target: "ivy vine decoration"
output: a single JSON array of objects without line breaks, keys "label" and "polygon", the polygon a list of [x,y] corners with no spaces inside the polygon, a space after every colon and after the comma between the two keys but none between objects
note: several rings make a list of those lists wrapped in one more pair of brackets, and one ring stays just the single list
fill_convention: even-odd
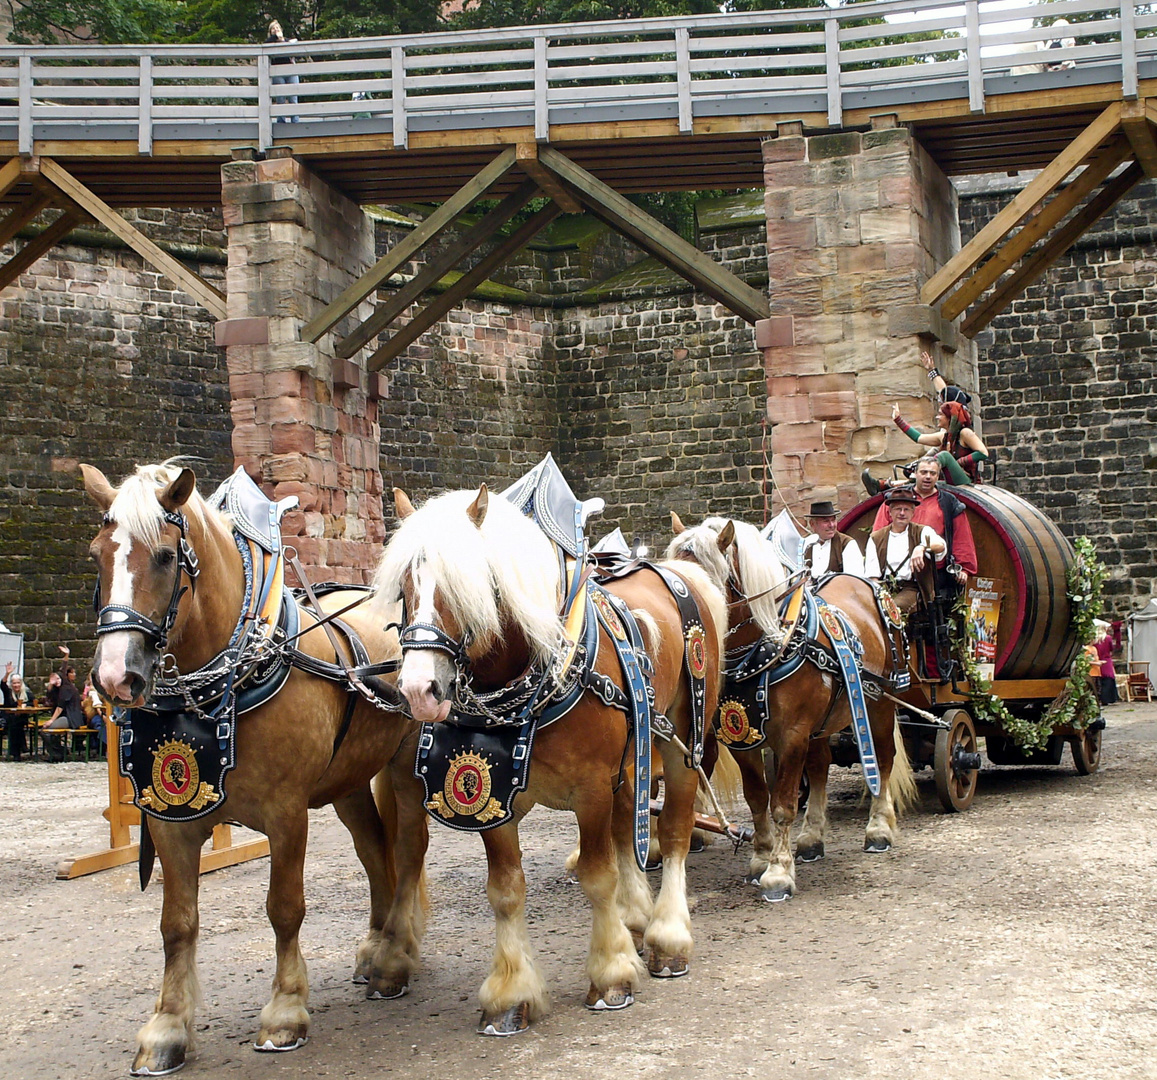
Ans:
[{"label": "ivy vine decoration", "polygon": [[[956,634],[958,660],[968,680],[970,701],[975,718],[998,728],[1026,752],[1046,747],[1049,736],[1058,728],[1069,726],[1076,732],[1084,731],[1100,714],[1100,706],[1089,675],[1092,659],[1084,648],[1092,642],[1096,632],[1094,622],[1103,611],[1103,586],[1106,570],[1096,555],[1095,547],[1087,537],[1078,537],[1074,543],[1075,558],[1069,568],[1066,580],[1072,622],[1078,642],[1078,650],[1063,690],[1038,719],[1015,716],[1002,701],[991,693],[991,684],[982,677],[975,659],[969,653],[966,634]],[[962,621],[967,615],[967,606],[963,594],[957,601],[956,612]]]}]

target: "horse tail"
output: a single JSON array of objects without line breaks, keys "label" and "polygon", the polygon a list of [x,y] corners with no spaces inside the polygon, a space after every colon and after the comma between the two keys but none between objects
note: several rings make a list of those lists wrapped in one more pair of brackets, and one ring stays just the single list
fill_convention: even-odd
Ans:
[{"label": "horse tail", "polygon": [[913,770],[909,759],[898,719],[895,723],[894,735],[895,751],[888,787],[897,816],[903,814],[920,800]]},{"label": "horse tail", "polygon": [[738,764],[733,756],[726,747],[720,744],[717,761],[711,776],[712,786],[721,803],[728,804],[737,802],[741,794],[741,776]]}]

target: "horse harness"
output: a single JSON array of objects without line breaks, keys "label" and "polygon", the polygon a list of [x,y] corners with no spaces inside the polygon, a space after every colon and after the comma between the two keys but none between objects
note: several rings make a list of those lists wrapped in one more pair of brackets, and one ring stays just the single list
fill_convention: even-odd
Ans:
[{"label": "horse harness", "polygon": [[[715,728],[720,741],[734,751],[758,749],[766,742],[765,726],[770,716],[770,689],[796,673],[806,661],[835,679],[835,691],[823,716],[812,732],[813,739],[823,731],[843,692],[848,694],[853,728],[869,788],[875,796],[880,790],[880,778],[864,697],[876,699],[883,688],[896,692],[908,688],[909,674],[897,648],[896,632],[902,635],[902,617],[888,593],[870,581],[891,651],[891,677],[877,675],[863,669],[863,645],[844,612],[824,600],[819,591],[837,574],[826,575],[814,588],[799,582],[780,600],[780,621],[790,627],[778,641],[765,635],[748,647],[728,656],[722,698]],[[825,645],[818,636],[821,625],[829,644]]]},{"label": "horse harness", "polygon": [[[625,603],[603,587],[603,583],[646,568],[658,574],[676,601],[683,627],[685,665],[691,680],[693,723],[689,765],[697,768],[702,758],[705,723],[705,646],[702,617],[683,579],[665,568],[630,559],[625,543],[608,558],[595,560],[587,550],[582,528],[586,505],[577,501],[549,454],[542,464],[502,494],[535,520],[556,548],[563,576],[563,617],[567,640],[548,664],[533,664],[520,678],[493,692],[480,693],[471,686],[466,640],[456,641],[434,624],[406,622],[400,636],[401,649],[432,649],[446,653],[456,664],[450,715],[444,722],[422,724],[414,771],[425,787],[425,809],[434,820],[457,830],[482,831],[505,825],[514,818],[513,799],[528,786],[533,745],[537,733],[570,712],[588,691],[604,704],[627,714],[629,733],[623,756],[633,751],[635,783],[634,845],[637,864],[644,869],[650,837],[650,758],[652,737],[671,738],[675,730],[666,717],[655,712],[651,662],[638,623]],[[625,688],[597,670],[600,626],[613,645]]]},{"label": "horse harness", "polygon": [[[146,706],[127,710],[120,719],[119,768],[132,783],[135,803],[144,813],[165,821],[191,821],[216,811],[226,800],[226,774],[236,766],[236,718],[270,701],[285,684],[293,667],[345,686],[348,694],[345,712],[332,746],[331,762],[346,737],[358,697],[367,695],[367,682],[382,690],[377,676],[397,669],[398,661],[371,664],[367,650],[351,626],[316,609],[315,597],[351,586],[326,585],[307,589],[316,624],[303,627],[298,598],[283,582],[286,559],[302,574],[295,552],[282,546],[278,521],[297,499],[271,503],[240,467],[206,502],[228,513],[234,526],[233,538],[241,558],[246,586],[240,615],[226,647],[197,671],[180,674],[165,649],[181,597],[195,585],[199,570],[195,553],[186,539],[187,521],[183,513],[166,511],[165,520],[181,531],[177,573],[167,613],[158,624],[126,605],[108,605],[98,610],[98,634],[128,629],[140,631],[162,655],[160,672]],[[331,637],[338,663],[324,662],[294,647],[294,641],[317,626],[331,624],[340,632],[353,663],[345,664],[336,636]],[[394,702],[374,694],[370,699],[380,708],[396,709]]]}]

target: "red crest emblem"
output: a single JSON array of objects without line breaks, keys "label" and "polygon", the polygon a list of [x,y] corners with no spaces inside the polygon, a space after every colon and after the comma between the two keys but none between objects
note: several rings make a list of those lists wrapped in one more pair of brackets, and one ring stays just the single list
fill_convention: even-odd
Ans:
[{"label": "red crest emblem", "polygon": [[702,627],[696,625],[690,627],[686,633],[686,652],[689,669],[693,677],[697,679],[703,679],[706,667],[705,633]]},{"label": "red crest emblem", "polygon": [[758,739],[759,733],[751,727],[745,706],[739,701],[729,700],[721,703],[716,724],[719,740],[728,746],[752,743]]}]

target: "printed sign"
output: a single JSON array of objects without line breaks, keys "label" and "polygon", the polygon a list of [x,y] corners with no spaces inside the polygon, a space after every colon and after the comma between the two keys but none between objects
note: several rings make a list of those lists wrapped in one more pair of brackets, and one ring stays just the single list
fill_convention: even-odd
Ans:
[{"label": "printed sign", "polygon": [[997,649],[997,634],[1001,598],[994,579],[977,577],[971,580],[967,589],[968,615],[966,621],[966,630],[970,655],[975,660],[984,679],[990,682],[994,677],[994,668]]}]

